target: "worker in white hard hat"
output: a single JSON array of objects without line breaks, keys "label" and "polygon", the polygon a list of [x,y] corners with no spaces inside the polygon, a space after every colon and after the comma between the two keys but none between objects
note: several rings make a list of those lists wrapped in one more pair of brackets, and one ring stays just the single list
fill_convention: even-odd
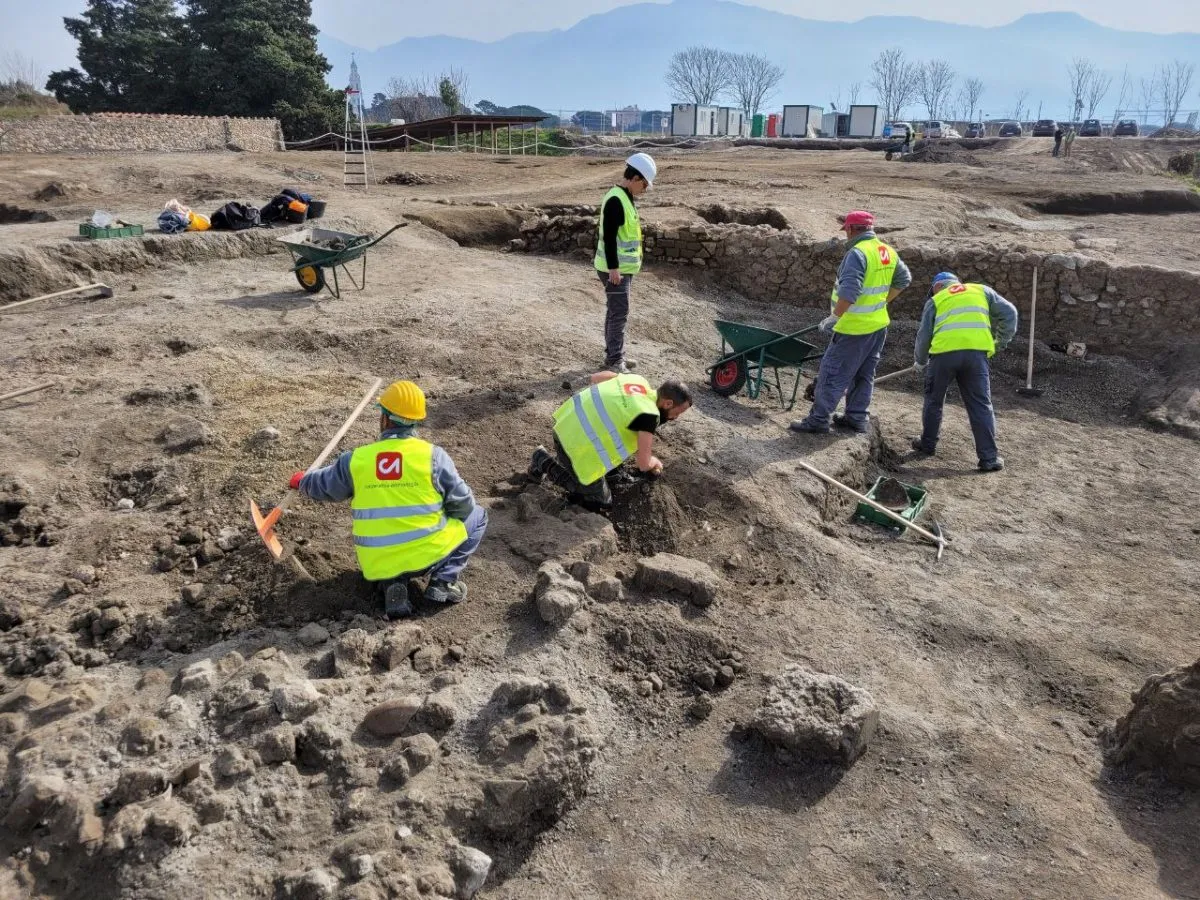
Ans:
[{"label": "worker in white hard hat", "polygon": [[634,201],[654,184],[657,169],[655,161],[648,154],[638,152],[628,158],[622,180],[607,193],[601,205],[597,233],[597,246],[594,264],[606,292],[605,353],[604,369],[623,375],[635,364],[625,357],[625,332],[628,315],[632,278],[641,271],[643,252],[640,220]]}]

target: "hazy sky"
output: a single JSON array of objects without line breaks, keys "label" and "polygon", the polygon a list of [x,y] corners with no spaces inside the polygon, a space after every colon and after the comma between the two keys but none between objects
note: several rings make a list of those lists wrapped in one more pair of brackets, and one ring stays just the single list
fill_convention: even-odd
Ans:
[{"label": "hazy sky", "polygon": [[[516,32],[567,28],[585,16],[628,4],[628,0],[439,0],[313,0],[317,26],[343,41],[370,49],[411,36],[442,34],[490,40]],[[1200,32],[1200,1],[1187,0],[993,0],[989,3],[965,3],[961,0],[892,0],[886,5],[834,5],[825,0],[758,0],[750,4],[816,19],[858,19],[868,14],[915,15],[938,20],[985,25],[1003,24],[1029,12],[1074,10],[1101,24],[1119,28],[1161,32],[1185,31]],[[0,52],[16,50],[39,61],[46,70],[72,64],[75,46],[61,26],[62,16],[76,14],[86,6],[85,0],[0,0]]]}]

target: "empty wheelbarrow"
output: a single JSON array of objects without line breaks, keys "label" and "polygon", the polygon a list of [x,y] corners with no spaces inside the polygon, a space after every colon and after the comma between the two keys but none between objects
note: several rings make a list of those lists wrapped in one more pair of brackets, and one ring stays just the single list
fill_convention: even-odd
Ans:
[{"label": "empty wheelbarrow", "polygon": [[[822,358],[823,351],[798,338],[817,329],[818,324],[787,335],[748,324],[719,320],[713,320],[722,340],[721,358],[706,371],[711,389],[720,396],[733,396],[744,388],[751,399],[757,399],[763,388],[777,393],[782,408],[789,411],[794,407],[803,364]],[[796,370],[789,402],[785,403],[785,395],[779,372],[781,368]],[[768,369],[774,374],[774,383],[764,377]]]},{"label": "empty wheelbarrow", "polygon": [[[360,235],[318,228],[302,230],[277,239],[290,250],[294,264],[292,269],[301,287],[308,293],[318,293],[326,287],[335,298],[340,298],[339,268],[344,272],[357,289],[364,289],[366,282],[366,252],[399,228],[407,226],[406,222],[397,225],[375,238],[368,235]],[[345,263],[362,258],[361,285],[353,276]],[[333,286],[329,286],[325,270],[333,271]]]}]

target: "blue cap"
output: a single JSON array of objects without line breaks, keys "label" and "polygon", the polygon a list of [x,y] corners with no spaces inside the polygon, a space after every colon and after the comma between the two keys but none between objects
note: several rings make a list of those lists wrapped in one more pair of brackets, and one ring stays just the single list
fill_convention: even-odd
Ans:
[{"label": "blue cap", "polygon": [[934,278],[931,285],[935,286],[950,281],[959,282],[958,276],[951,272],[940,272]]}]

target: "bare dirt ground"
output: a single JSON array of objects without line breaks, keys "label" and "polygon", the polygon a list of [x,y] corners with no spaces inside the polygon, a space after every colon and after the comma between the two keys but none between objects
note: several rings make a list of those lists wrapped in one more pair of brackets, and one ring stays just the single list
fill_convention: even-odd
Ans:
[{"label": "bare dirt ground", "polygon": [[[6,225],[5,300],[72,259],[117,289],[113,299],[52,301],[0,316],[0,363],[8,390],[51,379],[57,387],[0,405],[0,531],[0,654],[0,768],[0,897],[467,897],[473,846],[494,859],[480,898],[1200,897],[1200,798],[1152,775],[1104,768],[1099,739],[1148,676],[1197,658],[1200,444],[1140,427],[1127,408],[1155,373],[1119,358],[1072,360],[1041,348],[1036,376],[1046,395],[1022,399],[1023,342],[995,360],[994,387],[1006,472],[979,476],[962,407],[950,403],[938,456],[918,461],[905,452],[921,418],[919,386],[901,380],[877,391],[870,437],[797,437],[770,400],[721,399],[702,386],[717,349],[713,317],[798,329],[821,312],[748,302],[689,273],[651,269],[635,285],[630,354],[648,378],[682,377],[698,387],[697,409],[662,431],[663,480],[624,491],[613,522],[574,512],[521,477],[533,447],[550,439],[550,412],[602,362],[603,295],[586,263],[495,252],[521,215],[507,205],[594,204],[620,167],[614,160],[378,155],[379,177],[413,171],[440,183],[343,193],[337,154],[0,157],[0,202],[56,214],[60,221]],[[885,163],[879,154],[754,151],[663,158],[645,219],[682,222],[707,202],[777,207],[794,228],[831,237],[839,211],[868,206],[894,234],[1088,252],[1106,259],[1200,270],[1194,215],[1046,216],[1029,205],[1052,196],[1174,189],[1151,142],[1080,142],[1073,161],[1055,160],[1034,140],[972,154],[976,165]],[[316,583],[273,564],[249,528],[248,499],[277,503],[291,472],[307,465],[374,377],[418,379],[431,400],[427,437],[447,448],[491,515],[490,532],[468,571],[469,601],[418,617],[421,633],[383,621],[377,601],[356,575],[347,509],[300,502],[280,527]],[[336,299],[303,294],[265,232],[242,244],[222,235],[184,235],[146,259],[68,239],[95,207],[148,224],[170,197],[206,211],[231,198],[262,202],[286,184],[328,199],[328,227],[380,231],[407,216],[413,222],[371,253],[368,288]],[[774,675],[795,661],[869,690],[880,707],[881,732],[852,769],[781,759],[743,729]],[[924,487],[953,544],[939,564],[930,546],[851,522],[852,506],[796,467],[800,458],[862,489],[883,471]],[[531,597],[540,563],[583,559],[624,583],[622,599],[592,599],[563,626],[544,624]],[[710,564],[721,580],[717,602],[705,610],[631,583],[638,558],[664,549]],[[363,723],[379,704],[412,696],[420,710],[399,740]],[[909,365],[914,323],[896,322],[881,371]],[[198,437],[191,448],[167,449],[163,429],[181,423]],[[350,432],[345,448],[373,439],[369,415]],[[67,193],[45,202],[31,197],[52,181]],[[405,744],[414,732],[432,736],[436,751]]]}]

